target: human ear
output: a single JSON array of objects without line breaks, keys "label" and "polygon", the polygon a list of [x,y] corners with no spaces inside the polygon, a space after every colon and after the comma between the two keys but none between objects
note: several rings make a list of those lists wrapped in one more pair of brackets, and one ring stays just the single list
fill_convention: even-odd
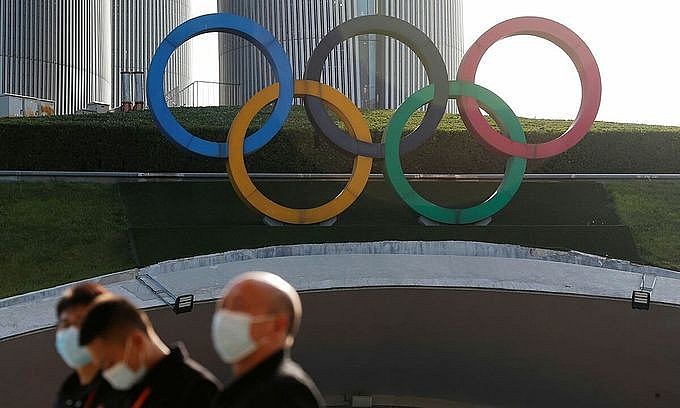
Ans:
[{"label": "human ear", "polygon": [[289,316],[285,314],[280,314],[277,318],[276,320],[277,324],[277,331],[281,331],[282,332],[286,335],[288,334],[290,327],[291,323],[292,324],[291,320]]},{"label": "human ear", "polygon": [[145,362],[145,347],[144,336],[140,332],[135,330],[131,334],[128,340],[130,345],[130,350],[128,351],[127,362],[128,366],[134,371],[137,372]]}]

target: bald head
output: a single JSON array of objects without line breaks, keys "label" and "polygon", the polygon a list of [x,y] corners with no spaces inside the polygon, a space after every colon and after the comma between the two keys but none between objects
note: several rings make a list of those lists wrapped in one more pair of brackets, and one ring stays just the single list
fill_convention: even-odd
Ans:
[{"label": "bald head", "polygon": [[287,324],[286,333],[290,342],[295,336],[299,327],[302,313],[301,301],[295,289],[287,282],[277,275],[267,272],[249,272],[237,277],[229,283],[225,289],[223,297],[217,307],[234,311],[246,313],[253,316],[274,315],[282,315],[287,317]]}]

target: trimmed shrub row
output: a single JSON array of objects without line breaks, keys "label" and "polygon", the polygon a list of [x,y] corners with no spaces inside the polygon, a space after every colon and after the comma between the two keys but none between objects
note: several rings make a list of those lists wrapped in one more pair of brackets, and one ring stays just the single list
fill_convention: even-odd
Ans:
[{"label": "trimmed shrub row", "polygon": [[[225,161],[195,156],[176,147],[160,134],[147,111],[126,114],[119,113],[102,115],[0,120],[0,170],[106,171],[157,172],[225,172]],[[680,173],[680,128],[608,123],[599,122],[577,147],[555,158],[529,162],[529,173]],[[329,173],[351,171],[353,157],[341,153],[324,137],[313,130],[302,108],[295,107],[284,129],[263,149],[247,158],[248,169],[253,172]],[[448,115],[430,141],[416,151],[401,158],[406,172],[429,173],[502,173],[505,159],[481,146],[469,134],[457,115]],[[181,108],[173,110],[176,117],[191,132],[207,139],[224,141],[228,127],[238,110],[234,107],[216,108]],[[539,142],[555,138],[570,126],[570,122],[562,121],[522,119],[529,142]],[[379,141],[392,111],[372,111],[365,114],[375,141]],[[251,125],[252,132],[267,118],[268,111],[264,111]],[[405,132],[416,127],[422,115],[416,113]],[[382,160],[375,160],[374,172],[382,172]]]}]

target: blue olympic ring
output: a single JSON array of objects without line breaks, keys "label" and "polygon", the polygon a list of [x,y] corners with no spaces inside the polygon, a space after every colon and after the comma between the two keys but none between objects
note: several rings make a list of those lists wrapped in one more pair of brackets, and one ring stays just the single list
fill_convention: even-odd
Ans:
[{"label": "blue olympic ring", "polygon": [[217,13],[202,16],[189,20],[175,28],[160,44],[152,60],[149,70],[147,84],[147,99],[154,120],[164,135],[180,147],[202,156],[224,159],[228,157],[227,143],[208,141],[192,134],[182,127],[172,114],[166,102],[163,81],[169,58],[178,47],[195,36],[211,32],[223,32],[236,35],[254,44],[265,56],[272,66],[274,74],[280,85],[280,95],[271,115],[262,127],[246,139],[244,149],[245,154],[253,153],[270,142],[284,125],[293,104],[294,80],[291,66],[287,55],[282,46],[269,31],[254,21],[237,15],[222,13]]}]

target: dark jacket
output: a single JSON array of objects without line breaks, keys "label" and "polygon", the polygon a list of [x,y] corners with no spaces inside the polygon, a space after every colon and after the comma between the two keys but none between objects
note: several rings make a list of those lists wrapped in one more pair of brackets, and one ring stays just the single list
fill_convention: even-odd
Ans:
[{"label": "dark jacket", "polygon": [[265,407],[288,408],[316,408],[325,406],[323,400],[317,388],[309,376],[304,372],[302,368],[290,359],[287,352],[281,351],[259,365],[233,382],[229,387],[222,392],[213,404],[213,408],[255,408]]},{"label": "dark jacket", "polygon": [[63,383],[53,404],[53,408],[95,408],[101,406],[118,406],[119,402],[117,399],[122,396],[119,392],[113,391],[109,384],[99,374],[89,385],[81,385],[77,373],[73,372]]},{"label": "dark jacket", "polygon": [[199,364],[189,358],[183,346],[179,344],[171,349],[171,353],[150,370],[140,383],[135,385],[127,394],[124,406],[131,407],[142,401],[141,407],[148,408],[162,407],[166,408],[179,407],[183,408],[192,407],[209,407],[211,402],[215,397],[221,385],[215,377]]}]

